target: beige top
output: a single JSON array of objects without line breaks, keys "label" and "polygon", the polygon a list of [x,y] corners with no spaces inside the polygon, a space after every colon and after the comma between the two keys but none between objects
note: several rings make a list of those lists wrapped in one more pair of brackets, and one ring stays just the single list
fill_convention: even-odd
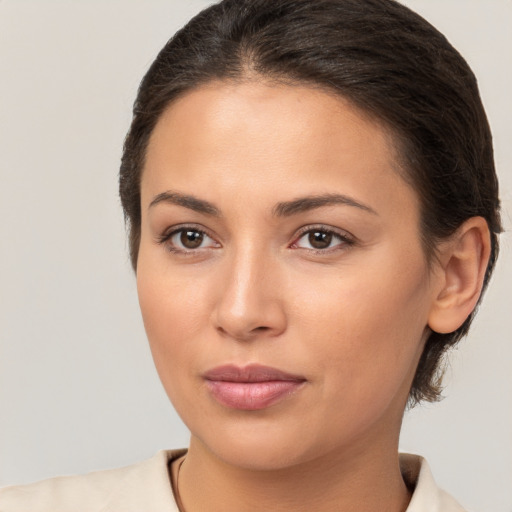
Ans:
[{"label": "beige top", "polygon": [[[0,512],[179,512],[175,500],[170,482],[168,468],[169,462],[183,455],[186,450],[160,451],[152,458],[137,464],[122,468],[95,472],[80,476],[67,476],[54,478],[23,486],[11,486],[0,489]],[[463,508],[449,495],[437,487],[425,459],[415,455],[400,454],[400,463],[404,479],[414,491],[407,512],[464,512]]]}]

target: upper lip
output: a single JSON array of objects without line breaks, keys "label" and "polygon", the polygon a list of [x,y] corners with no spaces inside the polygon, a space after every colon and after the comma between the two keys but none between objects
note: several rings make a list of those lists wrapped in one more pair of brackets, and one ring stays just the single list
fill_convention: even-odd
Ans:
[{"label": "upper lip", "polygon": [[244,366],[238,366],[231,364],[214,367],[203,374],[205,380],[247,383],[251,383],[273,381],[293,381],[302,382],[306,380],[303,376],[293,374],[274,368],[257,364],[251,364]]}]

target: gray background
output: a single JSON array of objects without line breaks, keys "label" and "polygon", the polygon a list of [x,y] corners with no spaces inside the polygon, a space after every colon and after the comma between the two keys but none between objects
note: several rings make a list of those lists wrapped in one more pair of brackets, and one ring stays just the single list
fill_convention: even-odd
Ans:
[{"label": "gray background", "polygon": [[[171,34],[208,2],[204,0],[170,1],[79,1],[0,0],[0,473],[0,484],[21,483],[56,475],[124,465],[150,456],[159,449],[186,446],[188,434],[168,403],[152,365],[138,309],[134,279],[128,263],[123,223],[117,193],[117,174],[121,144],[130,120],[130,110],[138,82],[154,56]],[[501,261],[470,337],[451,355],[445,400],[439,404],[422,406],[406,415],[401,448],[427,456],[438,481],[471,510],[506,512],[512,511],[512,327],[511,284],[512,238],[508,232],[503,236]],[[509,122],[512,118],[512,1],[506,0],[410,0],[405,2],[435,24],[465,56],[477,74],[495,137],[496,158],[501,180],[505,225],[510,231],[512,211],[512,148]]]}]

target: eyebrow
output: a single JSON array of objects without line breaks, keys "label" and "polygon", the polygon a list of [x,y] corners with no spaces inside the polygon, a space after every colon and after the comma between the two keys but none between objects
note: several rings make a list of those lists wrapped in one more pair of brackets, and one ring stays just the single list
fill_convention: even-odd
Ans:
[{"label": "eyebrow", "polygon": [[[322,207],[336,205],[343,205],[357,208],[377,216],[377,212],[370,207],[346,195],[340,194],[324,194],[322,195],[307,196],[290,201],[280,202],[275,205],[272,211],[273,215],[279,217],[287,217]],[[151,202],[148,208],[154,207],[156,204],[165,203],[181,206],[203,214],[217,217],[221,217],[221,213],[219,209],[211,203],[193,196],[171,191],[166,191],[155,196]]]},{"label": "eyebrow", "polygon": [[278,203],[273,209],[273,215],[281,217],[286,217],[325,206],[340,205],[344,205],[357,208],[377,216],[377,212],[370,207],[348,196],[341,194],[325,194],[323,195],[307,196],[290,201]]},{"label": "eyebrow", "polygon": [[211,203],[205,200],[199,199],[193,196],[170,191],[166,191],[155,196],[149,205],[148,209],[153,207],[158,204],[163,203],[178,205],[200,213],[212,216],[219,217],[221,216],[220,210]]}]

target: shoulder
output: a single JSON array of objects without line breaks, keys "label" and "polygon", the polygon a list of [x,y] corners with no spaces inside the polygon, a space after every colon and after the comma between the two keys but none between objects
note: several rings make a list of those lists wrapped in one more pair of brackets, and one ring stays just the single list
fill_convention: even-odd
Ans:
[{"label": "shoulder", "polygon": [[153,510],[173,512],[177,511],[168,474],[168,462],[184,452],[183,451],[161,451],[148,460],[123,468],[93,472],[85,475],[58,477],[26,485],[6,487],[0,490],[0,512],[112,512],[122,510],[126,512],[145,510]]},{"label": "shoulder", "polygon": [[406,454],[400,454],[400,465],[403,478],[409,488],[413,490],[412,498],[406,512],[465,512],[465,510],[456,500],[443,490],[437,486],[432,474],[429,466],[426,460],[418,455]]}]

